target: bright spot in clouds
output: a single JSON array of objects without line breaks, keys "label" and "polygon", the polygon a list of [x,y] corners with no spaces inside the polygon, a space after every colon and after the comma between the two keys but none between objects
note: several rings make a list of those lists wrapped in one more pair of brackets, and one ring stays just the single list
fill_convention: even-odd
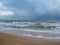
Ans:
[{"label": "bright spot in clouds", "polygon": [[13,11],[9,10],[7,6],[5,6],[4,2],[0,2],[0,16],[4,16],[13,15],[14,14]]},{"label": "bright spot in clouds", "polygon": [[11,11],[0,11],[0,16],[5,16],[12,15],[15,14]]},{"label": "bright spot in clouds", "polygon": [[4,4],[1,2],[0,3],[0,7],[3,7]]}]

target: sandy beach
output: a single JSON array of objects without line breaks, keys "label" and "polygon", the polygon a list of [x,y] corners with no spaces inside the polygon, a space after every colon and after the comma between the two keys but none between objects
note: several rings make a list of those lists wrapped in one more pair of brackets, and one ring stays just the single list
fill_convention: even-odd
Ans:
[{"label": "sandy beach", "polygon": [[32,37],[22,36],[18,36],[5,33],[0,32],[0,45],[60,45],[60,41],[52,40],[44,39]]}]

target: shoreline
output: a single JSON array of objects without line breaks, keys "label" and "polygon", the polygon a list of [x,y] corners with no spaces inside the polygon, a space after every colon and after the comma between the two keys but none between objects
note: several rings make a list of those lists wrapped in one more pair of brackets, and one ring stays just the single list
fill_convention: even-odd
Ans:
[{"label": "shoreline", "polygon": [[[45,38],[45,39],[50,39],[50,40],[60,40],[60,33],[53,32],[51,33],[51,32],[46,32],[46,31],[42,32],[42,31],[39,32],[39,31],[36,32],[36,30],[33,31],[28,29],[29,30],[25,29],[24,31],[23,29],[14,29],[14,28],[11,29],[11,28],[5,28],[5,29],[1,29],[0,32],[7,33],[12,35],[17,35],[17,36],[25,36],[26,37],[27,36],[28,37],[29,36],[29,37],[34,37],[34,38]],[[35,31],[35,32],[34,32]]]},{"label": "shoreline", "polygon": [[27,36],[18,36],[6,33],[4,33],[0,32],[0,45],[60,45],[60,41],[55,40],[51,40],[42,38],[39,38]]}]

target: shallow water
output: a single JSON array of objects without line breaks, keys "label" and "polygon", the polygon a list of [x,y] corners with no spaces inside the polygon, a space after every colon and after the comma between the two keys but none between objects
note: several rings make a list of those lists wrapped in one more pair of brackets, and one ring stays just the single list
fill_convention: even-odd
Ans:
[{"label": "shallow water", "polygon": [[53,22],[47,21],[41,22],[43,21],[11,21],[7,20],[9,21],[0,21],[0,32],[3,32],[16,35],[23,36],[29,36],[41,38],[54,39],[60,39],[60,22],[59,21],[57,22],[58,21]]}]

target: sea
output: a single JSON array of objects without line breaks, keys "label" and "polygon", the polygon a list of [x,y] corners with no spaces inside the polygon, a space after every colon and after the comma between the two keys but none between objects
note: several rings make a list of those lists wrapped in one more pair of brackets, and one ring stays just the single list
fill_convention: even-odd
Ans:
[{"label": "sea", "polygon": [[56,20],[52,21],[54,20],[42,21],[38,20],[40,21],[27,20],[0,20],[0,32],[2,32],[11,34],[21,36],[28,36],[40,38],[54,39],[60,39],[60,21],[54,21]]}]

